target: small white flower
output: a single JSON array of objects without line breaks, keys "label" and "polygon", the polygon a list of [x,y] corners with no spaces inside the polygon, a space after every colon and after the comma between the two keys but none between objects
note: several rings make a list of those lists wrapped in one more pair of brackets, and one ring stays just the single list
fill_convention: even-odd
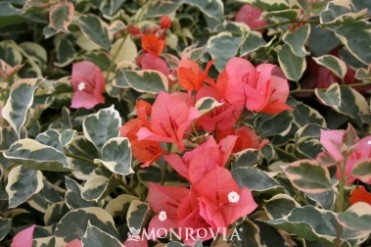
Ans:
[{"label": "small white flower", "polygon": [[85,82],[80,82],[78,85],[78,91],[83,91],[84,90],[86,86]]},{"label": "small white flower", "polygon": [[240,196],[237,192],[233,191],[228,194],[228,199],[230,203],[238,203],[239,199],[240,201]]},{"label": "small white flower", "polygon": [[158,216],[158,219],[162,222],[166,220],[167,218],[167,216],[166,211],[161,211]]}]

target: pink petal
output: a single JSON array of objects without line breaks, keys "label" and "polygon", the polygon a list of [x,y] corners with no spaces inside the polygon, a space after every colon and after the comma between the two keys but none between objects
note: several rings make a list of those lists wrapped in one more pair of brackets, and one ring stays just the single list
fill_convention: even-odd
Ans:
[{"label": "pink petal", "polygon": [[326,150],[334,159],[338,161],[343,160],[343,155],[341,151],[341,146],[343,145],[343,141],[344,131],[342,130],[321,130],[320,139],[320,141],[323,146]]},{"label": "pink petal", "polygon": [[163,73],[164,75],[168,76],[170,73],[169,67],[163,59],[150,53],[146,53],[142,55],[139,60],[139,63],[142,69],[147,69],[156,70]]},{"label": "pink petal", "polygon": [[13,238],[12,240],[11,247],[32,247],[32,242],[34,230],[35,228],[35,224],[34,224],[29,227],[24,229],[16,234]]},{"label": "pink petal", "polygon": [[77,239],[73,240],[67,243],[65,247],[82,247],[82,243],[81,240]]},{"label": "pink petal", "polygon": [[97,105],[98,104],[106,102],[103,96],[97,97],[93,95],[83,91],[76,91],[73,96],[71,104],[71,108],[83,108],[90,109]]},{"label": "pink petal", "polygon": [[189,171],[187,163],[178,155],[176,154],[168,154],[170,155],[165,155],[164,158],[178,174],[189,180]]},{"label": "pink petal", "polygon": [[75,91],[77,91],[78,85],[80,82],[84,82],[88,81],[91,82],[95,81],[95,78],[97,73],[101,73],[100,68],[93,63],[89,61],[83,61],[75,63],[72,66],[72,76],[71,74],[73,86]]}]

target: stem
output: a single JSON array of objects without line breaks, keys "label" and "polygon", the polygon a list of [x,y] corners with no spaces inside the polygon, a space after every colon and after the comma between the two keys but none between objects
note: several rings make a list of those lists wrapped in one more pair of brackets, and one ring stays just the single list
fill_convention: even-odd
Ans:
[{"label": "stem", "polygon": [[90,163],[95,165],[95,164],[92,160],[79,156],[75,155],[71,153],[65,152],[64,154],[68,157],[83,161]]},{"label": "stem", "polygon": [[[313,94],[315,91],[315,89],[296,89],[291,91],[290,90],[290,94],[296,94],[305,93],[309,93]],[[367,86],[371,85],[371,81],[365,81],[365,82],[350,84],[343,84],[346,85],[348,87],[354,88],[357,87]]]},{"label": "stem", "polygon": [[319,20],[288,20],[283,22],[275,23],[258,28],[252,30],[255,31],[261,31],[266,29],[273,28],[288,24],[295,23],[311,23],[318,24],[320,23]]},{"label": "stem", "polygon": [[[344,198],[345,178],[345,169],[347,161],[347,158],[345,158],[343,164],[337,168],[341,169],[340,170],[340,173],[339,190],[337,199],[336,204],[336,212],[339,213],[343,211],[344,210],[343,205],[344,207]],[[335,246],[338,247],[342,246],[341,245],[342,229],[341,223],[340,225],[338,221],[337,223],[336,234]]]}]

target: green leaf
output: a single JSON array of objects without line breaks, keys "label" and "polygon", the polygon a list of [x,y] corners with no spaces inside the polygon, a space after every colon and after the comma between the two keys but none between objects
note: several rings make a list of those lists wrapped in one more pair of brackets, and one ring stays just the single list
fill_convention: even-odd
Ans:
[{"label": "green leaf", "polygon": [[146,18],[161,17],[165,15],[168,15],[176,11],[183,3],[182,1],[151,1],[150,3],[149,1],[148,9],[146,14]]},{"label": "green leaf", "polygon": [[[356,161],[357,162],[353,165],[352,174],[352,175],[356,177],[362,181],[366,183],[370,183],[368,182],[371,181],[371,160],[370,158],[368,159],[363,159]],[[370,145],[369,143],[368,145]]]},{"label": "green leaf", "polygon": [[367,9],[364,9],[356,13],[356,8],[355,10],[354,6],[350,0],[345,0],[341,1],[332,1],[328,3],[325,10],[320,13],[320,23],[329,25],[330,24],[336,24],[340,26],[340,25],[345,24],[348,22],[352,22],[355,20],[362,18],[367,13]]},{"label": "green leaf", "polygon": [[82,189],[80,185],[74,180],[72,178],[66,177],[65,178],[65,183],[67,190],[65,194],[65,201],[68,208],[73,209],[97,206],[97,203],[93,201],[88,201],[83,198],[82,197]]},{"label": "green leaf", "polygon": [[119,240],[113,236],[109,234],[88,222],[88,225],[85,233],[82,239],[81,238],[82,244],[82,246],[91,247],[89,246],[100,247],[108,247],[106,246],[115,247],[121,247],[123,246]]},{"label": "green leaf", "polygon": [[240,51],[239,49],[240,56],[244,56],[249,54],[250,53],[259,49],[260,48],[266,47],[270,45],[272,43],[273,39],[269,42],[268,43],[263,39],[262,34],[256,31],[250,31],[247,35],[242,42],[240,46]]},{"label": "green leaf", "polygon": [[137,91],[142,92],[151,93],[155,94],[161,91],[167,91],[169,83],[167,77],[158,71],[152,70],[142,70],[138,71],[122,69],[119,69],[116,74],[116,78],[113,82],[113,86],[120,88],[132,88]]},{"label": "green leaf", "polygon": [[286,32],[283,36],[283,40],[290,48],[293,54],[298,57],[304,57],[310,53],[305,49],[305,45],[307,41],[311,31],[310,25],[308,24],[307,24],[293,32],[290,31]]},{"label": "green leaf", "polygon": [[286,10],[271,11],[263,13],[263,16],[261,16],[265,19],[276,18],[283,18],[289,20],[295,21],[298,17],[300,14],[300,10],[298,9],[284,9]]},{"label": "green leaf", "polygon": [[12,169],[9,173],[7,178],[8,182],[6,187],[6,191],[8,195],[9,201],[9,208],[14,208],[18,206],[26,201],[33,195],[41,191],[43,187],[43,180],[42,182],[43,177],[41,172],[36,170],[26,168],[22,165],[18,165]]},{"label": "green leaf", "polygon": [[10,65],[13,66],[17,65],[22,63],[22,55],[17,45],[14,41],[10,40],[6,40],[1,42],[0,43],[0,56],[2,60],[3,60]]},{"label": "green leaf", "polygon": [[267,114],[261,115],[259,119],[257,119],[257,125],[256,123],[258,133],[262,138],[279,135],[283,135],[284,136],[290,129],[292,125],[293,119],[292,115],[288,112],[286,111],[276,115],[269,115]]},{"label": "green leaf", "polygon": [[114,217],[121,216],[126,216],[130,205],[133,200],[137,200],[139,198],[126,194],[122,194],[113,199],[108,202],[105,208],[106,211]]},{"label": "green leaf", "polygon": [[362,202],[358,202],[350,207],[344,212],[340,213],[337,215],[337,219],[344,227],[353,229],[359,232],[361,236],[357,236],[360,238],[367,237],[371,232],[371,207],[368,203]]},{"label": "green leaf", "polygon": [[102,150],[103,146],[108,139],[119,136],[119,129],[121,126],[121,118],[119,113],[115,110],[113,104],[111,107],[99,110],[96,114],[92,114],[86,117],[83,122],[83,130],[85,137],[95,145],[99,149],[97,150]]},{"label": "green leaf", "polygon": [[82,198],[89,201],[94,201],[98,202],[104,195],[106,191],[109,186],[110,180],[110,176],[99,175],[95,174],[91,174],[85,184],[81,192]]},{"label": "green leaf", "polygon": [[12,219],[10,219],[4,218],[0,216],[0,241],[8,234],[11,229],[12,225]]},{"label": "green leaf", "polygon": [[312,206],[306,206],[302,207],[294,208],[288,216],[284,218],[280,218],[268,221],[269,225],[275,226],[288,232],[304,238],[308,241],[317,241],[319,240],[328,246],[335,246],[334,241],[336,237],[336,223],[335,214],[332,212],[318,209]]},{"label": "green leaf", "polygon": [[323,146],[322,145],[318,139],[308,139],[297,143],[297,148],[298,152],[302,154],[306,158],[315,159],[319,153],[323,150]]},{"label": "green leaf", "polygon": [[82,239],[89,223],[96,226],[101,229],[104,229],[104,232],[116,238],[119,238],[119,234],[115,228],[115,224],[111,215],[110,215],[103,209],[96,207],[86,207],[88,208],[77,209],[69,211],[59,222],[56,226],[54,233],[55,236],[62,238],[65,242],[69,242],[75,239]]},{"label": "green leaf", "polygon": [[300,206],[300,204],[293,199],[293,198],[288,195],[284,194],[277,194],[268,200],[264,201],[263,207],[267,214],[270,219],[277,219],[284,218],[289,215],[291,211],[295,208],[301,207]]},{"label": "green leaf", "polygon": [[328,106],[330,106],[334,108],[336,108],[340,107],[341,103],[341,95],[340,88],[338,84],[334,83],[335,84],[331,84],[328,88],[324,90],[316,89],[315,92],[316,95],[322,103]]},{"label": "green leaf", "polygon": [[333,209],[333,206],[335,202],[336,197],[334,191],[330,190],[322,193],[311,194],[307,193],[305,195],[308,199],[315,202],[314,206],[319,207],[329,210]]},{"label": "green leaf", "polygon": [[316,89],[315,93],[321,102],[335,110],[337,112],[345,115],[352,119],[359,129],[363,124],[362,115],[369,113],[367,101],[365,100],[364,96],[354,89],[349,87],[342,87],[340,88],[338,84],[335,83],[325,90]]},{"label": "green leaf", "polygon": [[30,107],[32,106],[35,89],[34,87],[26,86],[20,86],[12,91],[3,109],[2,110],[2,114],[3,118],[7,120],[10,125],[16,132],[19,137],[22,128],[26,121],[27,113]]},{"label": "green leaf", "polygon": [[346,62],[344,62],[338,58],[332,55],[324,55],[320,57],[314,57],[314,59],[318,64],[323,66],[329,69],[330,70],[340,78],[344,79],[344,77],[347,71],[347,67],[345,63]]},{"label": "green leaf", "polygon": [[102,160],[98,159],[94,160],[94,163],[101,164],[113,173],[125,176],[134,172],[131,167],[132,156],[131,151],[131,147],[128,139],[123,137],[115,137],[117,138],[112,138],[107,141],[104,145],[102,149]]},{"label": "green leaf", "polygon": [[280,66],[284,73],[286,77],[290,80],[294,81],[298,81],[302,76],[306,68],[306,61],[304,57],[299,57],[295,55],[287,44],[284,44],[278,53],[278,58]]},{"label": "green leaf", "polygon": [[51,171],[67,171],[68,164],[66,156],[60,151],[52,147],[44,145],[37,141],[32,139],[22,139],[10,145],[12,146],[8,150],[4,152],[4,157],[20,162],[29,168]]},{"label": "green leaf", "polygon": [[103,14],[104,17],[110,19],[114,16],[121,7],[126,0],[103,0],[100,5],[100,9]]},{"label": "green leaf", "polygon": [[49,20],[52,27],[58,31],[67,32],[68,32],[68,27],[71,23],[73,19],[74,15],[74,7],[73,3],[69,2],[62,2],[55,4],[50,7],[49,16]]},{"label": "green leaf", "polygon": [[62,35],[57,37],[56,36],[55,42],[56,56],[57,60],[54,64],[59,67],[64,67],[74,61],[76,53],[73,42],[70,41],[66,36]]},{"label": "green leaf", "polygon": [[258,162],[258,157],[259,151],[255,149],[246,149],[234,154],[234,159],[232,163],[232,168],[245,167],[251,167],[257,164]]},{"label": "green leaf", "polygon": [[233,230],[232,235],[233,233],[235,238],[229,237],[233,239],[228,239],[228,242],[233,242],[233,246],[240,247],[241,247],[245,246],[247,242],[249,247],[257,247],[262,246],[261,244],[262,240],[260,237],[260,231],[259,227],[247,218],[246,220],[245,220],[235,228]]},{"label": "green leaf", "polygon": [[110,50],[110,40],[108,35],[108,31],[107,24],[102,21],[98,16],[91,14],[87,15],[84,15],[80,16],[79,20],[79,25],[83,33],[90,41],[106,50]]},{"label": "green leaf", "polygon": [[[311,30],[310,35],[308,41],[308,46],[313,56],[321,56],[327,54],[333,49],[341,44],[340,42],[332,31],[319,26],[319,25],[315,24],[311,24]],[[318,40],[322,40],[319,43]]]},{"label": "green leaf", "polygon": [[371,64],[371,55],[369,51],[370,49],[370,45],[371,35],[369,31],[371,28],[371,24],[365,20],[361,20],[359,21],[336,26],[333,30],[342,43],[344,44],[351,53],[353,55],[360,61],[367,65]]},{"label": "green leaf", "polygon": [[50,225],[58,223],[63,216],[69,211],[64,201],[60,201],[62,202],[58,202],[48,205],[48,207],[44,215],[44,222],[46,225]]},{"label": "green leaf", "polygon": [[272,178],[265,172],[257,168],[253,167],[236,167],[238,168],[233,168],[231,171],[232,175],[239,185],[241,187],[248,187],[250,190],[259,192],[263,192],[271,190],[281,186],[276,180]]},{"label": "green leaf", "polygon": [[139,230],[137,229],[142,229],[143,226],[149,215],[150,209],[148,204],[140,201],[138,200],[133,200],[130,204],[128,211],[126,215],[126,219],[129,229],[132,228]]},{"label": "green leaf", "polygon": [[72,139],[72,141],[65,146],[65,152],[68,157],[68,161],[71,168],[75,170],[75,171],[80,173],[84,176],[88,176],[97,167],[94,163],[94,159],[99,158],[100,155],[94,144],[87,139],[83,136],[79,136]]},{"label": "green leaf", "polygon": [[248,3],[252,3],[255,6],[264,10],[271,11],[275,11],[288,9],[290,7],[289,2],[290,1],[284,0],[241,0]]},{"label": "green leaf", "polygon": [[64,151],[62,149],[62,145],[60,142],[60,134],[57,130],[53,129],[49,129],[45,132],[41,133],[36,136],[35,140],[45,145],[50,146],[60,151]]},{"label": "green leaf", "polygon": [[318,165],[316,161],[310,160],[300,160],[283,167],[284,173],[290,181],[293,186],[299,190],[308,193],[321,193],[327,190],[331,189],[332,186],[328,170]]},{"label": "green leaf", "polygon": [[222,24],[224,20],[224,6],[222,1],[220,0],[183,0],[184,3],[194,6],[200,10],[204,15],[209,28],[211,29],[215,29],[218,25]]},{"label": "green leaf", "polygon": [[220,32],[220,33],[214,36],[209,39],[207,45],[207,49],[210,54],[215,60],[215,66],[218,71],[219,71],[223,70],[225,66],[229,59],[230,59],[237,54],[238,48],[239,47],[242,40],[240,36],[234,36],[229,32]]},{"label": "green leaf", "polygon": [[203,115],[224,104],[219,102],[218,101],[211,97],[204,97],[198,100],[197,101],[195,105],[196,109],[198,110],[201,115]]}]

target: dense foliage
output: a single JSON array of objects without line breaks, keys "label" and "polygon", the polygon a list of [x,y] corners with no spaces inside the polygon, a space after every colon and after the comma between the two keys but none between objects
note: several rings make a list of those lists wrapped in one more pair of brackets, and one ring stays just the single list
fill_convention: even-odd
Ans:
[{"label": "dense foliage", "polygon": [[0,124],[0,246],[36,246],[225,246],[369,246],[371,227],[371,23],[371,1],[360,0],[112,0],[2,0],[0,4]]}]

